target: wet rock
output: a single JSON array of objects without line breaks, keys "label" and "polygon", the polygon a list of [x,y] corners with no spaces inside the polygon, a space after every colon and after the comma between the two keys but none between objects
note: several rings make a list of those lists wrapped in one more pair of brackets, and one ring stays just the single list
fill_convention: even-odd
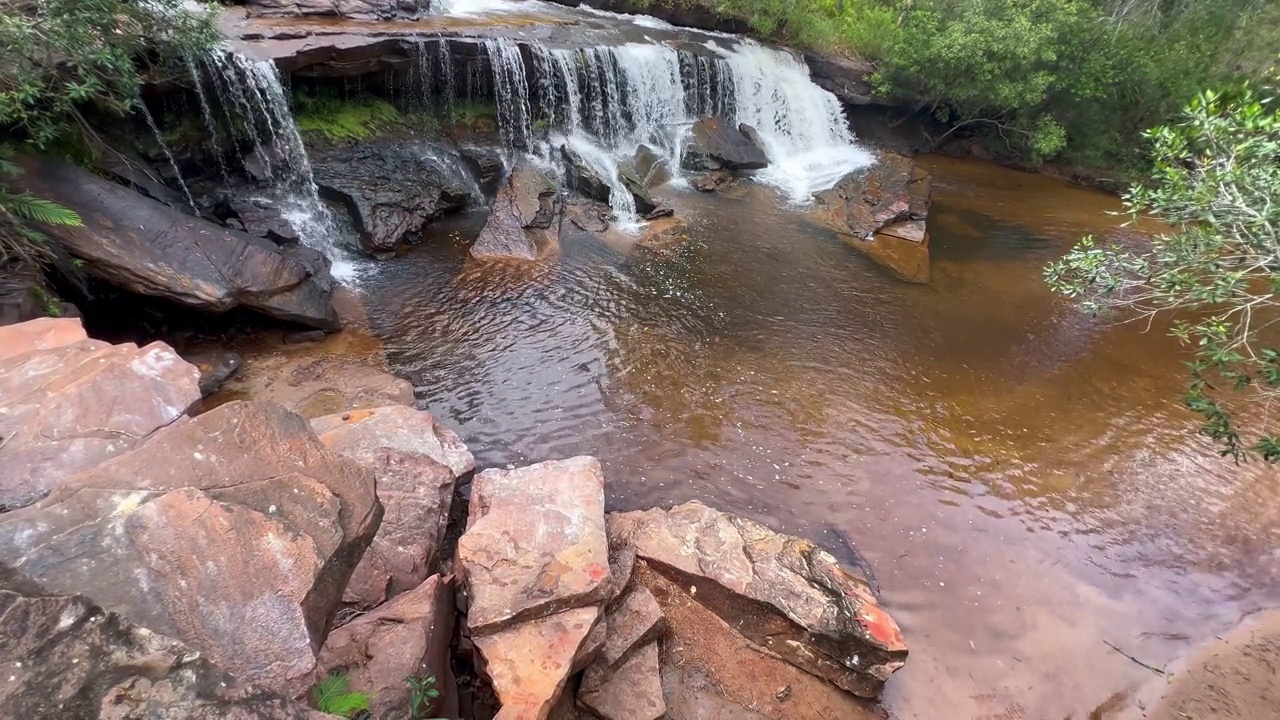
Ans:
[{"label": "wet rock", "polygon": [[247,0],[246,4],[251,15],[270,17],[314,16],[369,20],[415,19],[427,13],[429,0]]},{"label": "wet rock", "polygon": [[207,397],[215,392],[225,382],[239,370],[243,363],[242,358],[236,353],[225,350],[205,350],[184,355],[185,360],[196,367],[199,373],[199,390],[202,397]]},{"label": "wet rock", "polygon": [[472,174],[485,197],[492,198],[496,195],[502,183],[506,171],[506,167],[501,153],[491,147],[468,147],[459,148],[459,153],[466,163],[468,169]]},{"label": "wet rock", "polygon": [[132,344],[112,345],[87,338],[78,319],[40,319],[0,328],[0,415],[0,507],[12,509],[35,502],[67,477],[129,450],[163,427],[177,421],[200,402],[199,371],[179,357],[168,345],[158,342],[140,348]]},{"label": "wet rock", "polygon": [[446,172],[416,143],[387,139],[313,153],[312,170],[317,185],[325,197],[343,205],[353,217],[363,248],[373,254],[392,253],[402,245],[416,239],[428,222],[446,213],[464,208],[470,200],[467,189],[449,178]]},{"label": "wet rock", "polygon": [[250,364],[226,383],[226,389],[237,396],[278,404],[306,418],[313,418],[349,410],[396,405],[412,406],[414,402],[413,387],[409,382],[377,368],[331,356],[312,357],[302,356],[277,361]]},{"label": "wet rock", "polygon": [[0,566],[0,666],[5,667],[6,681],[0,685],[0,706],[10,718],[101,718],[105,720],[148,718],[159,720],[319,720],[324,717],[302,705],[236,680],[181,642],[133,624],[114,613],[105,611],[82,596],[51,593],[11,568]]},{"label": "wet rock", "polygon": [[756,128],[746,123],[739,123],[738,128],[739,132],[754,146],[762,153],[766,153],[767,145],[763,138]]},{"label": "wet rock", "polygon": [[642,144],[637,149],[633,158],[633,166],[636,176],[646,188],[654,188],[669,182],[672,177],[671,169],[666,160],[650,147]]},{"label": "wet rock", "polygon": [[874,90],[868,78],[875,70],[874,65],[865,61],[831,56],[827,56],[806,52],[804,58],[810,70],[811,79],[820,87],[830,92],[843,102],[850,105],[882,104],[874,96]]},{"label": "wet rock", "polygon": [[556,246],[562,215],[562,205],[556,180],[548,171],[522,161],[514,167],[492,203],[489,217],[470,251],[472,256],[481,259],[505,258],[527,260],[537,259],[540,251]]},{"label": "wet rock", "polygon": [[641,247],[660,252],[667,252],[683,246],[687,241],[687,225],[682,218],[671,216],[661,216],[647,223],[640,229],[640,236],[637,244]]},{"label": "wet rock", "polygon": [[656,220],[660,218],[669,217],[674,215],[674,209],[667,207],[662,207],[660,208],[656,208],[645,215],[644,218],[651,221]]},{"label": "wet rock", "polygon": [[375,718],[402,717],[410,704],[410,690],[404,678],[435,676],[440,697],[420,709],[420,717],[458,717],[457,685],[451,669],[450,654],[455,615],[453,579],[435,575],[408,592],[334,630],[329,636],[319,656],[320,676],[342,671],[348,677],[352,691],[368,693],[371,697],[370,711]]},{"label": "wet rock", "polygon": [[487,469],[473,479],[470,513],[466,529],[457,546],[458,567],[469,597],[468,624],[473,636],[488,634],[519,622],[571,608],[599,603],[609,591],[608,549],[603,518],[604,475],[597,459],[582,456],[569,459],[545,462],[513,470]]},{"label": "wet rock", "polygon": [[619,179],[631,194],[638,214],[642,216],[652,212],[658,207],[650,195],[646,186],[637,176],[634,169],[625,164],[619,164]]},{"label": "wet rock", "polygon": [[25,568],[54,593],[80,592],[97,604],[151,630],[182,640],[236,677],[288,695],[300,693],[311,683],[316,651],[324,639],[344,587],[374,535],[382,516],[371,472],[325,448],[316,440],[305,420],[275,405],[233,402],[156,432],[145,444],[63,480],[46,499],[32,507],[0,515],[0,562]]},{"label": "wet rock", "polygon": [[[709,170],[722,168],[732,170],[753,170],[768,167],[768,159],[764,152],[738,129],[728,126],[718,118],[703,118],[694,123],[691,130],[692,135],[685,154],[692,153],[691,157],[696,166],[685,165],[687,169],[698,170]],[[710,163],[703,160],[703,156],[710,159]]]},{"label": "wet rock", "polygon": [[69,164],[59,161],[24,159],[23,183],[30,191],[78,211],[84,221],[83,227],[51,226],[42,230],[51,240],[72,255],[86,260],[86,272],[133,293],[160,297],[201,310],[220,313],[241,306],[275,317],[325,329],[338,329],[338,319],[330,301],[333,287],[327,264],[310,265],[279,251],[272,243],[220,227],[199,218],[188,216]]},{"label": "wet rock", "polygon": [[438,567],[438,556],[452,505],[455,477],[471,471],[475,465],[471,454],[453,431],[435,421],[429,413],[398,405],[370,410],[357,410],[313,419],[310,424],[323,444],[373,471],[377,482],[377,495],[384,508],[383,520],[377,534],[343,593],[343,601],[368,608],[422,583]]},{"label": "wet rock", "polygon": [[848,571],[829,554],[806,540],[778,534],[755,522],[722,513],[694,501],[673,508],[613,514],[608,518],[611,543],[635,545],[637,555],[678,579],[680,586],[694,586],[696,599],[731,625],[741,634],[799,668],[823,678],[846,691],[864,697],[877,697],[889,676],[904,664],[908,651],[897,624],[878,604],[867,582]]},{"label": "wet rock", "polygon": [[870,168],[851,173],[830,189],[816,195],[817,212],[824,223],[849,236],[847,243],[868,255],[902,279],[913,282],[929,282],[929,258],[926,225],[932,179],[908,157],[886,153]]},{"label": "wet rock", "polygon": [[662,611],[652,593],[645,587],[636,587],[606,613],[607,638],[599,656],[584,672],[583,689],[597,689],[610,679],[618,670],[641,647],[653,643],[665,632],[666,624]]},{"label": "wet rock", "polygon": [[600,233],[606,231],[610,225],[608,219],[610,212],[609,206],[589,201],[579,200],[578,202],[565,202],[565,215],[573,226],[585,232]]},{"label": "wet rock", "polygon": [[482,659],[481,670],[489,678],[501,704],[495,720],[545,720],[562,695],[574,662],[601,615],[597,606],[575,608],[518,624],[488,635],[474,637],[473,641]]},{"label": "wet rock", "polygon": [[609,202],[612,192],[611,186],[598,170],[590,165],[577,151],[567,145],[562,145],[560,149],[563,158],[567,166],[567,173],[569,189],[577,192],[587,198],[605,203]]},{"label": "wet rock", "polygon": [[264,238],[278,244],[297,243],[300,239],[297,231],[284,216],[280,209],[273,201],[256,195],[256,189],[251,191],[247,189],[238,193],[229,191],[220,194],[215,198],[212,214],[225,223],[238,223],[238,228],[251,235]]},{"label": "wet rock", "polygon": [[701,192],[715,192],[732,180],[732,175],[729,171],[716,169],[703,172],[690,178],[690,184],[697,190]]},{"label": "wet rock", "polygon": [[666,716],[667,709],[663,697],[660,669],[658,644],[654,641],[646,644],[622,663],[610,677],[599,685],[588,687],[585,680],[583,689],[578,693],[578,702],[605,720],[658,720]]},{"label": "wet rock", "polygon": [[313,330],[311,331],[304,331],[290,332],[283,334],[282,341],[286,344],[304,344],[321,342],[325,340],[328,335],[323,331]]}]

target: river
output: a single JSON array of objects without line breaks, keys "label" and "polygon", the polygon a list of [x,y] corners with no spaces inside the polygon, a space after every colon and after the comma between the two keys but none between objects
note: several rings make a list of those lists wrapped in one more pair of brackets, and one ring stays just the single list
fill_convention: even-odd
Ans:
[{"label": "river", "polygon": [[1104,717],[1153,674],[1110,646],[1158,667],[1234,623],[1250,609],[1280,602],[1280,482],[1274,471],[1222,461],[1178,401],[1185,357],[1161,329],[1086,317],[1045,288],[1041,269],[1084,233],[1122,234],[1116,198],[1040,176],[938,156],[919,160],[936,176],[931,216],[933,283],[924,287],[896,282],[767,186],[746,184],[713,196],[668,188],[663,198],[690,221],[691,244],[675,256],[633,253],[589,237],[567,239],[559,258],[531,266],[480,265],[466,255],[485,215],[467,214],[437,224],[425,243],[364,277],[365,301],[392,368],[418,385],[422,403],[459,429],[483,466],[517,464],[587,453],[604,461],[611,510],[699,500],[837,548],[848,537],[874,567],[887,605],[904,629],[913,654],[889,684],[884,703],[893,718],[1036,720]]}]

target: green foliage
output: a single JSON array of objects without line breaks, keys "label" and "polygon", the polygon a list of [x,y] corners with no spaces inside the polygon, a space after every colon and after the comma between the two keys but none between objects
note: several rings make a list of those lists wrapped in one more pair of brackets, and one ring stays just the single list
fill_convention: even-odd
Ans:
[{"label": "green foliage", "polygon": [[[1146,133],[1154,161],[1149,183],[1136,186],[1124,196],[1131,212],[1149,214],[1173,226],[1173,231],[1156,238],[1145,248],[1100,247],[1095,239],[1087,237],[1064,258],[1045,269],[1050,287],[1081,302],[1091,312],[1120,307],[1149,317],[1162,313],[1176,316],[1171,334],[1195,352],[1189,366],[1191,379],[1183,402],[1205,418],[1201,432],[1221,444],[1223,453],[1239,461],[1252,452],[1269,462],[1280,462],[1280,440],[1267,409],[1280,394],[1280,351],[1273,325],[1280,321],[1280,104],[1274,89],[1245,86],[1225,92],[1205,92],[1196,97],[1177,122]],[[1262,399],[1259,428],[1252,430],[1253,440],[1244,439],[1229,406],[1241,397],[1232,391],[1248,391],[1247,397]]]},{"label": "green foliage", "polygon": [[495,128],[497,115],[496,106],[492,103],[473,101],[459,101],[450,106],[447,111],[449,124],[454,127],[465,128],[474,128],[478,125]]},{"label": "green foliage", "polygon": [[428,720],[422,716],[430,707],[433,702],[440,696],[440,692],[435,688],[436,680],[435,676],[425,676],[420,678],[409,676],[404,679],[410,690],[410,720]]},{"label": "green foliage", "polygon": [[327,677],[315,686],[313,693],[313,698],[317,709],[325,713],[336,715],[345,718],[350,718],[360,711],[369,709],[370,696],[366,693],[354,692],[350,690],[349,679],[346,675],[336,674]]},{"label": "green foliage", "polygon": [[28,224],[32,221],[49,225],[82,226],[82,219],[76,212],[49,200],[37,197],[27,192],[9,190],[7,186],[21,176],[22,168],[10,160],[11,149],[0,145],[0,265],[15,261],[31,264],[39,264],[49,260],[49,254],[43,246],[45,236]]},{"label": "green foliage", "polygon": [[294,95],[295,121],[300,131],[306,133],[317,133],[332,141],[365,139],[400,123],[402,118],[396,108],[382,100],[370,97],[362,97],[351,99],[340,99],[329,96],[317,96],[298,93]]}]

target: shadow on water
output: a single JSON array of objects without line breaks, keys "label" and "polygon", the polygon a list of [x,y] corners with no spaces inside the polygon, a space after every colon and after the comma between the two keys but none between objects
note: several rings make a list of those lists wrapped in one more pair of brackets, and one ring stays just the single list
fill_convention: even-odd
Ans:
[{"label": "shadow on water", "polygon": [[1105,643],[1160,664],[1254,608],[1280,600],[1280,478],[1265,468],[1227,465],[1195,434],[1196,420],[1176,404],[1183,370],[1177,346],[1162,332],[1084,316],[1044,287],[1041,268],[1084,233],[1120,234],[1114,198],[1023,173],[940,158],[925,158],[936,178],[932,216],[933,285],[904,286],[759,186],[721,196],[673,193],[667,198],[690,223],[691,245],[673,257],[622,253],[589,237],[566,238],[560,257],[533,266],[474,263],[465,252],[485,218],[469,214],[443,222],[423,246],[372,273],[365,283],[375,331],[385,339],[390,364],[417,384],[425,405],[457,427],[485,466],[591,453],[607,466],[609,507],[618,509],[699,499],[837,548],[846,537],[871,563],[912,648],[912,660],[889,686],[885,704],[897,718],[1085,718],[1106,700],[1150,676]]}]

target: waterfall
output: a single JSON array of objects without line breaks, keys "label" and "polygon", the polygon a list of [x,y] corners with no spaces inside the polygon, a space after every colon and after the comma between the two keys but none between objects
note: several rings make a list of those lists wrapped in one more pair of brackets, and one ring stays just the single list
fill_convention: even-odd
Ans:
[{"label": "waterfall", "polygon": [[630,156],[641,142],[661,151],[674,166],[678,166],[679,149],[690,125],[700,117],[714,116],[755,127],[763,139],[771,167],[756,174],[758,180],[779,188],[794,202],[805,202],[852,170],[871,163],[871,155],[856,146],[837,98],[813,83],[803,62],[792,54],[745,40],[735,42],[732,47],[710,46],[711,54],[698,54],[654,43],[633,43],[577,49],[550,48],[533,42],[520,44],[505,38],[485,42],[491,63],[501,134],[504,142],[516,149],[533,150],[540,122],[572,136],[585,133],[616,159]]}]

